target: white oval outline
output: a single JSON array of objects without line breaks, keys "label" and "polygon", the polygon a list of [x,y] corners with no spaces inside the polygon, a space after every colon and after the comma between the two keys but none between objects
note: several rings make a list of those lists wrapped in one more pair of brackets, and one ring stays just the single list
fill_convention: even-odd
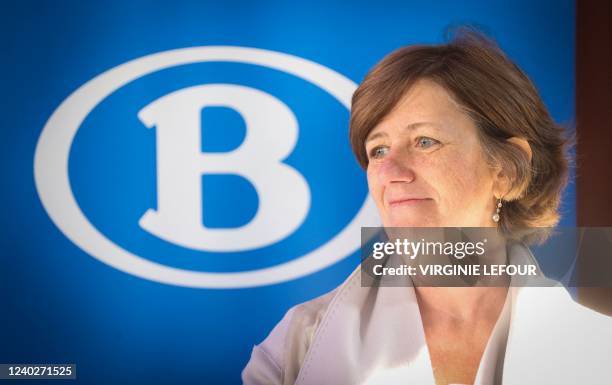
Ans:
[{"label": "white oval outline", "polygon": [[360,209],[347,226],[327,242],[311,252],[287,262],[272,267],[233,273],[219,273],[199,272],[171,267],[145,259],[126,250],[115,244],[96,229],[88,220],[78,205],[72,192],[68,172],[68,161],[72,142],[83,121],[98,104],[112,93],[126,84],[145,75],[174,66],[205,62],[232,62],[252,64],[270,68],[294,75],[307,81],[328,92],[349,110],[352,95],[356,88],[356,84],[342,75],[317,63],[293,55],[255,48],[232,46],[201,46],[164,51],[135,59],[110,69],[90,80],[67,97],[53,113],[45,125],[37,143],[34,159],[34,170],[35,184],[43,206],[54,223],[74,244],[95,258],[119,270],[138,277],[166,284],[197,288],[244,288],[280,283],[316,272],[348,256],[360,246],[360,226],[379,226],[380,222],[374,202],[368,193]]}]

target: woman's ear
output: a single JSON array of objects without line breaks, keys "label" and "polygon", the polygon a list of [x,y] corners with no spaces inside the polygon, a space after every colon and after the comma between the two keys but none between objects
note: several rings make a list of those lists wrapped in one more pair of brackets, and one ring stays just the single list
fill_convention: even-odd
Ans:
[{"label": "woman's ear", "polygon": [[501,167],[495,168],[495,173],[493,187],[493,194],[496,200],[507,196],[507,194],[511,187],[511,182],[509,178]]},{"label": "woman's ear", "polygon": [[532,152],[531,147],[529,143],[526,139],[519,137],[512,137],[506,140],[520,147],[528,156],[528,159],[530,163],[532,159]]},{"label": "woman's ear", "polygon": [[[516,191],[516,186],[513,187],[512,178],[516,178],[516,175],[507,175],[501,167],[496,170],[493,192],[496,199],[501,198],[507,200],[511,200],[518,199],[520,192]],[[526,139],[518,137],[512,137],[506,140],[522,149],[527,156],[529,164],[531,163],[532,155],[531,147]]]}]

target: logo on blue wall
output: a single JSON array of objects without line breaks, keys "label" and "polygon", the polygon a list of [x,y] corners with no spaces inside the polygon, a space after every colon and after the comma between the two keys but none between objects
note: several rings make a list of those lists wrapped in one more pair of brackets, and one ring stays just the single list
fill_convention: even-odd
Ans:
[{"label": "logo on blue wall", "polygon": [[145,56],[110,69],[81,86],[62,102],[47,122],[37,144],[34,167],[36,185],[42,204],[57,227],[82,250],[108,265],[135,276],[167,284],[206,288],[252,287],[288,281],[321,270],[354,253],[360,245],[360,226],[378,226],[377,210],[368,195],[363,176],[351,154],[347,136],[348,111],[355,83],[327,67],[292,55],[260,49],[224,46],[208,46],[173,50]]}]

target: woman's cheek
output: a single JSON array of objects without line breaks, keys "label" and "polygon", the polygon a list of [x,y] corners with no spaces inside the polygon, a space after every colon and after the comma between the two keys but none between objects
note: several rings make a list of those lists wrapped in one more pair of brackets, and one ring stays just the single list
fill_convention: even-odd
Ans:
[{"label": "woman's cheek", "polygon": [[469,162],[465,162],[465,157],[448,155],[443,157],[439,157],[428,166],[425,173],[428,180],[440,196],[442,207],[448,211],[455,212],[468,205],[470,198],[473,198],[478,182],[474,165]]},{"label": "woman's cheek", "polygon": [[382,186],[380,182],[379,170],[376,164],[369,163],[366,172],[368,187],[370,194],[379,208],[379,211],[382,207]]}]

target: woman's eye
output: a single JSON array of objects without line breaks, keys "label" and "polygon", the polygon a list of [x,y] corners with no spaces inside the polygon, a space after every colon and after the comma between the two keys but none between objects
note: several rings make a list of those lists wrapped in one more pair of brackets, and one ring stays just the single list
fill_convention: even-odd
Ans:
[{"label": "woman's eye", "polygon": [[432,146],[440,143],[440,142],[432,138],[426,137],[419,137],[417,140],[417,145],[418,147],[426,149],[432,147]]},{"label": "woman's eye", "polygon": [[385,156],[389,150],[388,147],[383,146],[379,146],[374,148],[370,151],[370,158],[377,159],[379,159]]}]

